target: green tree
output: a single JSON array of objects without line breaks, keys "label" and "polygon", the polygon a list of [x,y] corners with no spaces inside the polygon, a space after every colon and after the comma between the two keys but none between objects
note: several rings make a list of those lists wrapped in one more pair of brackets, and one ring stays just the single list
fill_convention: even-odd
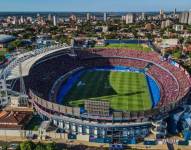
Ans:
[{"label": "green tree", "polygon": [[2,148],[2,150],[7,150],[8,146],[7,148],[7,144],[4,144]]},{"label": "green tree", "polygon": [[177,59],[181,58],[182,54],[180,50],[178,49],[176,50],[172,53],[172,56]]},{"label": "green tree", "polygon": [[20,149],[23,150],[34,150],[35,146],[35,144],[31,141],[26,141],[20,144]]},{"label": "green tree", "polygon": [[46,150],[56,150],[56,145],[53,141],[53,143],[48,143],[46,146]]},{"label": "green tree", "polygon": [[43,144],[39,142],[36,146],[35,150],[46,150],[46,146]]},{"label": "green tree", "polygon": [[9,49],[12,50],[21,46],[21,42],[22,44],[21,40],[16,40],[11,42],[10,42],[8,46]]},{"label": "green tree", "polygon": [[146,36],[148,39],[153,39],[153,37],[151,33],[147,33]]},{"label": "green tree", "polygon": [[182,45],[184,41],[184,38],[183,37],[179,37],[179,41]]}]

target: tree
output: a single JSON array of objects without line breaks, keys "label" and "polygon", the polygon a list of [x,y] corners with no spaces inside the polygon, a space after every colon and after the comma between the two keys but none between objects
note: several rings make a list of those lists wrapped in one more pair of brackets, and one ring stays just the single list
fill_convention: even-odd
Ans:
[{"label": "tree", "polygon": [[3,62],[5,60],[5,56],[1,56],[0,54],[0,62]]},{"label": "tree", "polygon": [[177,53],[173,53],[173,57],[174,57],[178,59],[181,57],[181,53],[179,52],[175,52]]},{"label": "tree", "polygon": [[179,39],[180,44],[183,44],[184,40],[183,36],[182,38],[181,36]]},{"label": "tree", "polygon": [[31,141],[26,141],[20,144],[20,149],[23,150],[34,150],[35,146],[35,144]]},{"label": "tree", "polygon": [[8,46],[8,47],[10,50],[14,50],[14,49],[19,47],[20,45],[21,47],[21,42],[22,44],[21,40],[16,40],[11,42],[10,42]]},{"label": "tree", "polygon": [[56,150],[56,145],[53,141],[53,143],[48,143],[46,146],[46,150]]},{"label": "tree", "polygon": [[36,146],[35,150],[46,150],[46,146],[43,144],[39,142]]},{"label": "tree", "polygon": [[153,37],[151,33],[147,33],[146,36],[148,39],[153,39]]},{"label": "tree", "polygon": [[181,58],[182,54],[181,50],[177,49],[173,52],[172,51],[172,56],[177,59]]},{"label": "tree", "polygon": [[7,150],[8,147],[7,144],[4,144],[2,148],[2,150]]}]

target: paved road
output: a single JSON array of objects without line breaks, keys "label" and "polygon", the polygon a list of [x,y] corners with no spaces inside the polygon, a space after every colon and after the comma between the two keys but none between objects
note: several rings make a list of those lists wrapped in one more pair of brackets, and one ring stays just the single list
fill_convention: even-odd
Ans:
[{"label": "paved road", "polygon": [[[100,147],[109,147],[109,144],[90,143],[89,142],[77,141],[72,141],[61,139],[53,139],[55,140],[47,141],[40,141],[44,143],[50,143],[48,142],[55,141],[57,143],[60,148],[62,148],[66,146],[66,143],[68,147],[75,147],[77,145],[84,145],[94,147],[99,147],[101,149]],[[148,146],[143,145],[143,143],[139,143],[141,144],[132,145],[128,145],[128,147],[130,147],[140,149],[158,150],[169,150],[167,145],[163,144],[164,145]],[[3,136],[2,138],[0,135],[0,146],[1,146],[6,143],[10,144],[13,143],[19,143],[28,139],[25,138],[11,137],[4,138],[6,137]],[[191,146],[185,146],[173,145],[175,150],[179,149],[184,150],[191,150]],[[34,140],[34,142],[39,142],[39,140]]]}]

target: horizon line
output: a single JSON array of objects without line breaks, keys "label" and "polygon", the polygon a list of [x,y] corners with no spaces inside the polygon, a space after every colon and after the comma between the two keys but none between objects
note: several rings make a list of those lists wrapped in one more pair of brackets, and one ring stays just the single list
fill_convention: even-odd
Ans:
[{"label": "horizon line", "polygon": [[[37,10],[33,11],[28,10],[30,11],[1,11],[0,9],[0,13],[35,13],[35,12],[39,13],[37,12],[41,13],[39,12],[45,13],[49,12],[58,13],[71,13],[69,12],[78,13],[92,13],[90,12],[95,13],[118,13],[133,12],[138,12],[136,13],[143,12],[160,12],[160,10],[152,11],[153,10],[147,11],[35,11]],[[164,12],[174,12],[174,10],[169,10],[165,11],[164,9]],[[190,10],[180,10],[178,11],[175,12],[181,12],[188,11]],[[163,10],[162,8],[161,10]]]}]

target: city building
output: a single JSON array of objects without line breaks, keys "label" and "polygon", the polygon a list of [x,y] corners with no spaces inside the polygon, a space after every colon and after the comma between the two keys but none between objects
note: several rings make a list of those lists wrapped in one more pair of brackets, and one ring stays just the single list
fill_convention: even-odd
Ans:
[{"label": "city building", "polygon": [[132,14],[127,14],[126,17],[126,24],[130,24],[134,22],[134,15]]},{"label": "city building", "polygon": [[53,16],[53,25],[56,26],[57,26],[57,21],[56,18],[57,20],[56,16]]},{"label": "city building", "polygon": [[48,21],[51,21],[52,19],[52,17],[50,13],[48,16]]},{"label": "city building", "polygon": [[107,13],[105,11],[104,16],[104,22],[108,21],[107,20]]},{"label": "city building", "polygon": [[165,17],[164,10],[161,9],[160,12],[159,17],[160,19],[164,19]]},{"label": "city building", "polygon": [[26,18],[27,22],[32,23],[33,20],[32,17],[28,17]]},{"label": "city building", "polygon": [[184,12],[180,14],[179,18],[179,22],[183,24],[187,24],[188,23],[189,13],[190,12]]},{"label": "city building", "polygon": [[174,11],[174,15],[176,15],[177,11],[175,7]]},{"label": "city building", "polygon": [[156,25],[152,23],[148,23],[145,25],[145,29],[149,31],[155,29]]},{"label": "city building", "polygon": [[179,40],[177,39],[163,39],[161,44],[160,47],[163,48],[168,48],[177,47],[179,43]]},{"label": "city building", "polygon": [[107,31],[108,33],[108,26],[102,26],[102,32],[106,33]]},{"label": "city building", "polygon": [[36,41],[37,47],[40,48],[46,46],[50,46],[51,44],[55,44],[55,41],[53,40],[51,40],[51,36],[47,35],[38,35]]},{"label": "city building", "polygon": [[176,31],[183,31],[184,27],[185,26],[181,25],[175,24],[177,25],[173,25],[173,29]]},{"label": "city building", "polygon": [[20,24],[23,24],[24,23],[24,19],[22,15],[20,19]]},{"label": "city building", "polygon": [[90,19],[90,13],[87,13],[86,20],[89,21]]},{"label": "city building", "polygon": [[163,29],[172,25],[172,21],[168,19],[169,20],[163,21],[161,23],[161,28]]},{"label": "city building", "polygon": [[145,20],[146,18],[145,14],[146,13],[142,12],[141,17],[142,20]]},{"label": "city building", "polygon": [[161,9],[160,11],[160,15],[163,15],[164,14],[164,10]]},{"label": "city building", "polygon": [[187,44],[183,46],[183,51],[186,52],[191,52],[191,44]]},{"label": "city building", "polygon": [[191,10],[189,11],[188,24],[191,25]]}]

